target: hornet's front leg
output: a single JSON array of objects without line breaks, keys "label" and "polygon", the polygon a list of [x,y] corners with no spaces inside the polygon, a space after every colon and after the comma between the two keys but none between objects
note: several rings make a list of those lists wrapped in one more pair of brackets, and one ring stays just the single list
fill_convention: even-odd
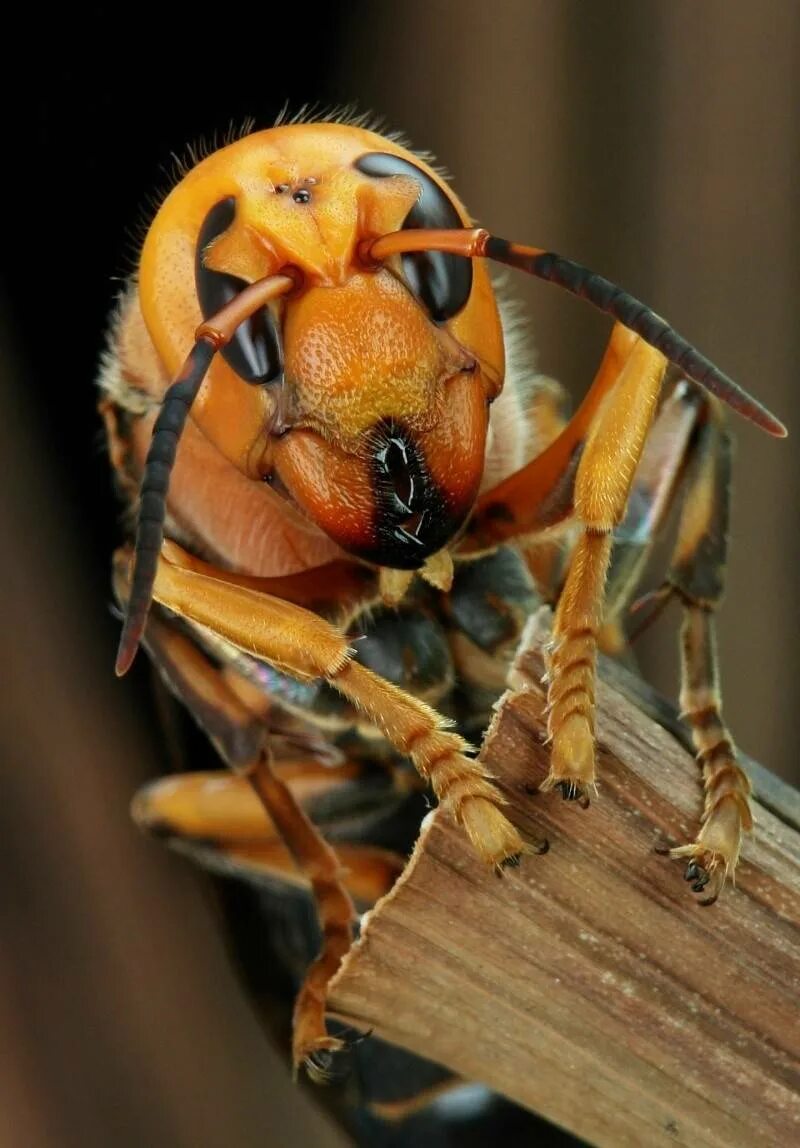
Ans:
[{"label": "hornet's front leg", "polygon": [[604,597],[615,529],[625,516],[629,493],[652,420],[666,366],[666,357],[618,322],[614,328],[594,382],[575,415],[554,441],[536,458],[481,497],[463,544],[464,551],[484,548],[502,541],[529,538],[570,521],[582,528],[555,611],[552,639],[547,655],[548,703],[548,738],[552,745],[550,769],[542,788],[558,787],[564,796],[586,802],[595,782],[594,718],[596,661],[604,610]]},{"label": "hornet's front leg", "polygon": [[628,495],[652,419],[666,364],[664,356],[634,336],[617,328],[611,339],[630,344],[618,376],[592,424],[575,476],[574,513],[583,527],[555,613],[552,642],[547,659],[548,689],[548,734],[552,746],[549,772],[542,789],[558,787],[564,797],[586,801],[595,784],[594,708],[598,637],[603,620],[605,587],[613,544],[613,531],[625,514]]},{"label": "hornet's front leg", "polygon": [[369,718],[397,750],[409,757],[438,799],[464,829],[482,859],[497,869],[516,862],[526,849],[518,833],[499,808],[504,799],[481,765],[465,754],[469,748],[461,736],[445,728],[447,722],[430,707],[353,660],[347,640],[339,630],[306,609],[246,586],[228,581],[224,571],[216,571],[213,578],[160,557],[153,597],[168,609],[210,632],[214,638],[303,681],[324,679]]}]

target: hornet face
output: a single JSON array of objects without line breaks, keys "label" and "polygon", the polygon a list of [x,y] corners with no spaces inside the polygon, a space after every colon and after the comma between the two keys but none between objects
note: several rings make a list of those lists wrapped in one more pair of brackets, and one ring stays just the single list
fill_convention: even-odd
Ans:
[{"label": "hornet face", "polygon": [[[217,356],[192,407],[191,418],[228,459],[252,479],[270,483],[344,550],[377,566],[413,570],[450,543],[466,521],[477,496],[483,472],[490,403],[500,390],[504,367],[501,325],[487,272],[481,263],[439,252],[412,253],[375,265],[362,257],[366,242],[402,228],[470,226],[470,219],[441,178],[414,155],[372,133],[346,126],[299,124],[271,130],[218,151],[191,171],[165,201],[147,237],[140,268],[140,299],[146,326],[168,374],[178,370],[197,326],[255,281],[274,274],[293,274],[297,288],[251,315]],[[194,286],[193,297],[182,289],[188,279]]]},{"label": "hornet face", "polygon": [[270,445],[276,476],[303,510],[346,550],[380,566],[414,569],[447,544],[465,520],[475,500],[482,475],[487,427],[487,395],[474,358],[445,331],[433,325],[406,288],[391,272],[354,273],[341,288],[311,288],[288,311],[284,329],[286,402],[291,430]]}]

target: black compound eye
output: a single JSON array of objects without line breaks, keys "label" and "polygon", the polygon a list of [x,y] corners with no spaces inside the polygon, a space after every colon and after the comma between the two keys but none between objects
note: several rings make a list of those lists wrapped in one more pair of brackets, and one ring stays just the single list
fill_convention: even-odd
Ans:
[{"label": "black compound eye", "polygon": [[[281,377],[283,367],[280,341],[274,318],[265,306],[240,325],[230,343],[220,350],[220,354],[236,374],[248,383],[263,384],[275,381]],[[235,197],[228,197],[215,205],[206,216],[198,238],[195,266],[196,291],[204,319],[208,319],[240,293],[249,284],[236,276],[212,270],[205,265],[204,254],[208,245],[230,227],[235,217]]]},{"label": "black compound eye", "polygon": [[[435,322],[442,323],[454,317],[466,304],[471,293],[473,272],[471,260],[465,257],[436,252],[420,252],[401,255],[404,272],[409,287],[424,305]],[[398,156],[387,153],[368,153],[356,161],[355,166],[361,173],[373,177],[410,176],[420,184],[421,196],[404,220],[403,229],[462,229],[464,224],[452,202],[434,180],[414,164]]]}]

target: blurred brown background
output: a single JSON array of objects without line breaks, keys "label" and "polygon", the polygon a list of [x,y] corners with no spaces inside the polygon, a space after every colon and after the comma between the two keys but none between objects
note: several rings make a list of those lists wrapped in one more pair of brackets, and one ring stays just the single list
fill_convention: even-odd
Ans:
[{"label": "blurred brown background", "polygon": [[[800,420],[794,364],[798,361],[800,8],[793,0],[616,3],[408,0],[402,3],[348,3],[281,17],[248,5],[182,31],[174,42],[132,16],[122,35],[102,9],[87,11],[87,29],[31,29],[18,44],[25,81],[9,88],[3,273],[0,529],[2,538],[3,691],[0,695],[0,847],[3,923],[0,957],[0,1146],[293,1146],[337,1143],[337,1134],[288,1081],[284,1050],[268,1046],[232,973],[201,878],[154,843],[140,840],[128,821],[127,804],[137,785],[165,767],[144,666],[120,684],[112,671],[117,625],[109,611],[108,558],[117,527],[94,411],[93,375],[117,275],[126,271],[126,238],[172,150],[249,113],[266,127],[284,101],[358,102],[446,162],[477,220],[504,236],[553,248],[596,269],[645,300],[797,430]],[[720,639],[727,713],[743,748],[789,780],[798,781],[798,467],[794,437],[779,444],[739,421],[731,566]],[[528,306],[542,370],[561,379],[578,398],[591,378],[609,324],[576,301],[521,277],[514,284]],[[675,689],[675,627],[663,622],[647,640],[647,666],[665,692]]]}]

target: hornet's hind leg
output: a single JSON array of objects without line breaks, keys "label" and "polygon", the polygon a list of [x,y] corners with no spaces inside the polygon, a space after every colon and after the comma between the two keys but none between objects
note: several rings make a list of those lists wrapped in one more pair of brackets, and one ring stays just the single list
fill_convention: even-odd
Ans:
[{"label": "hornet's hind leg", "polygon": [[704,783],[705,803],[701,828],[695,841],[672,851],[674,856],[689,857],[686,875],[705,905],[715,901],[727,876],[734,874],[744,832],[753,828],[749,801],[750,781],[737,761],[733,739],[722,717],[714,616],[723,595],[728,536],[732,444],[720,406],[714,399],[705,399],[705,419],[698,429],[676,546],[664,587],[657,593],[663,598],[675,593],[683,605],[684,617],[681,639],[682,681],[680,700],[682,715],[690,726]]},{"label": "hornet's hind leg", "polygon": [[627,515],[617,534],[608,582],[606,624],[619,624],[668,511],[682,485],[683,505],[670,569],[662,586],[633,605],[636,613],[646,604],[652,608],[639,630],[650,623],[673,596],[681,601],[684,613],[681,641],[682,685],[680,699],[682,715],[690,726],[705,787],[705,807],[698,839],[671,852],[689,858],[686,877],[705,905],[715,900],[727,875],[734,873],[744,832],[752,827],[749,780],[737,762],[733,740],[721,716],[714,615],[723,595],[727,550],[731,465],[731,442],[720,403],[682,379],[662,405],[632,487]]}]

